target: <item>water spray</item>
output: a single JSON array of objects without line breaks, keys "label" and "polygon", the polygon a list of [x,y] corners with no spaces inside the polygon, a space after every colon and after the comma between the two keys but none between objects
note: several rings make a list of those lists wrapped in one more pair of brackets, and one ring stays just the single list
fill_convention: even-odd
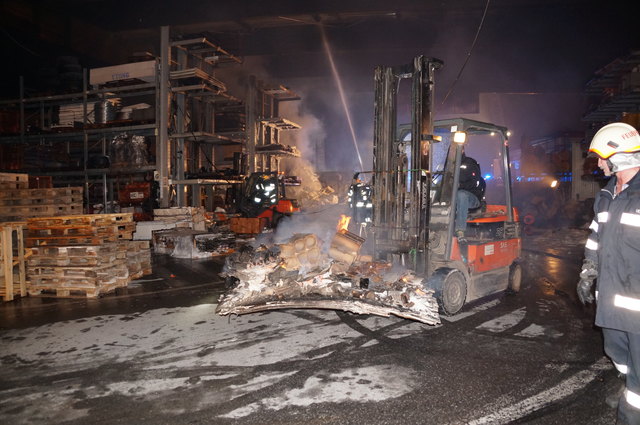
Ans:
[{"label": "water spray", "polygon": [[360,171],[364,170],[362,161],[351,117],[347,103],[341,79],[334,61],[332,51],[328,42],[324,28],[324,27],[320,22],[319,26],[322,38],[324,49],[330,64],[333,76],[336,83],[341,101],[352,137],[353,142],[360,166]]}]

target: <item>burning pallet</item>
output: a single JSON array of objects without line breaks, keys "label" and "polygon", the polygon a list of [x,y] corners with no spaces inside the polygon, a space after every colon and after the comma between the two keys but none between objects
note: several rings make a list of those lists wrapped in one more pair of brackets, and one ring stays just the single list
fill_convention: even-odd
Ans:
[{"label": "burning pallet", "polygon": [[393,315],[432,325],[440,324],[438,305],[432,290],[423,288],[422,280],[409,271],[393,269],[389,263],[368,261],[358,255],[363,239],[352,233],[343,230],[338,232],[327,249],[323,249],[323,243],[315,234],[296,234],[286,242],[269,247],[263,246],[256,248],[247,245],[228,258],[222,275],[236,285],[227,293],[222,296],[216,311],[220,315],[248,313],[271,310],[293,308],[335,309],[360,314],[370,314],[388,317]]}]

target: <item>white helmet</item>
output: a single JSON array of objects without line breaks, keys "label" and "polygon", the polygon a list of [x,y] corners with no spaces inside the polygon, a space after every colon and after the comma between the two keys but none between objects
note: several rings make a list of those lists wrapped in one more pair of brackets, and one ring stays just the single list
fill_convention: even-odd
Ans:
[{"label": "white helmet", "polygon": [[640,136],[637,130],[632,126],[628,124],[620,122],[616,122],[604,126],[595,134],[588,150],[595,153],[602,159],[606,159],[617,153],[628,153],[640,151]]}]

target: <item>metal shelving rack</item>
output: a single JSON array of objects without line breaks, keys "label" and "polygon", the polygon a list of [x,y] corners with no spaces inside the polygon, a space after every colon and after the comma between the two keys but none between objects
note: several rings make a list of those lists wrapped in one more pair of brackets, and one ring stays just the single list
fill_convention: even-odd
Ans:
[{"label": "metal shelving rack", "polygon": [[640,50],[636,50],[623,57],[618,58],[596,72],[595,77],[586,84],[585,93],[589,103],[588,110],[583,116],[583,121],[591,123],[596,127],[609,122],[622,120],[625,113],[640,113]]},{"label": "metal shelving rack", "polygon": [[[29,148],[46,144],[73,156],[78,163],[74,169],[42,168],[37,174],[54,176],[56,185],[84,185],[87,199],[91,199],[91,188],[100,187],[103,205],[110,205],[118,195],[113,184],[123,179],[139,181],[153,177],[158,186],[158,202],[160,207],[202,205],[202,195],[212,198],[215,187],[240,184],[250,172],[279,171],[279,159],[285,156],[299,156],[297,150],[279,144],[281,132],[301,127],[279,115],[279,102],[299,100],[297,95],[284,86],[269,86],[253,77],[249,78],[244,99],[232,95],[217,74],[220,67],[240,65],[242,60],[204,37],[171,37],[169,26],[163,26],[160,32],[160,54],[155,60],[155,74],[152,82],[129,79],[127,84],[90,85],[87,69],[83,74],[83,88],[81,92],[48,96],[24,97],[24,83],[20,80],[20,99],[0,101],[0,108],[19,110],[20,124],[19,134],[0,137],[0,144],[18,144]],[[92,156],[109,156],[109,140],[122,133],[146,137],[150,157],[156,157],[147,164],[89,167]],[[91,121],[92,106],[112,99],[145,102],[155,108],[154,118],[144,122],[114,122],[97,124]],[[63,105],[76,105],[82,112],[72,128],[57,128],[52,125],[54,110]],[[235,127],[224,128],[217,125],[217,119],[226,113],[239,117]],[[27,121],[34,114],[38,115],[40,132],[28,131]],[[228,170],[233,165],[233,173],[215,173]],[[227,156],[233,156],[234,161],[230,163]],[[14,170],[18,172],[29,172],[34,170]],[[206,169],[212,172],[198,173]]]},{"label": "metal shelving rack", "polygon": [[[113,123],[102,126],[96,126],[92,108],[97,102],[117,98],[130,98],[145,99],[155,105],[157,98],[157,83],[147,83],[113,87],[89,88],[86,69],[83,73],[83,91],[65,94],[30,97],[24,95],[24,80],[20,78],[20,98],[16,99],[0,101],[0,108],[19,110],[19,134],[0,137],[0,145],[21,145],[26,153],[39,147],[50,148],[54,152],[66,153],[67,166],[54,166],[43,164],[36,173],[55,177],[58,185],[76,185],[85,187],[85,198],[91,201],[90,187],[97,184],[102,186],[102,202],[107,206],[113,199],[113,177],[128,174],[140,174],[155,170],[154,165],[148,165],[125,168],[121,167],[89,168],[89,161],[92,156],[106,156],[108,152],[108,139],[124,133],[148,137],[154,137],[157,131],[155,119],[148,122],[126,123]],[[76,109],[80,109],[79,116],[65,126],[54,123],[55,111],[62,107],[75,105]],[[33,122],[36,128],[32,131],[26,127],[29,122]],[[16,170],[33,173],[33,169]]]}]

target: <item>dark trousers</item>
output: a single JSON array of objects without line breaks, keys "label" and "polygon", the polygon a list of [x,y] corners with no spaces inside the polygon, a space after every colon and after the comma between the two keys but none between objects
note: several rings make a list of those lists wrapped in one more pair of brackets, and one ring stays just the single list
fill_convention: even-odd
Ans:
[{"label": "dark trousers", "polygon": [[618,407],[618,424],[640,425],[640,334],[621,331],[607,328],[603,328],[604,344],[605,353],[609,356],[617,370],[626,375],[626,386],[625,391],[621,397]]}]

